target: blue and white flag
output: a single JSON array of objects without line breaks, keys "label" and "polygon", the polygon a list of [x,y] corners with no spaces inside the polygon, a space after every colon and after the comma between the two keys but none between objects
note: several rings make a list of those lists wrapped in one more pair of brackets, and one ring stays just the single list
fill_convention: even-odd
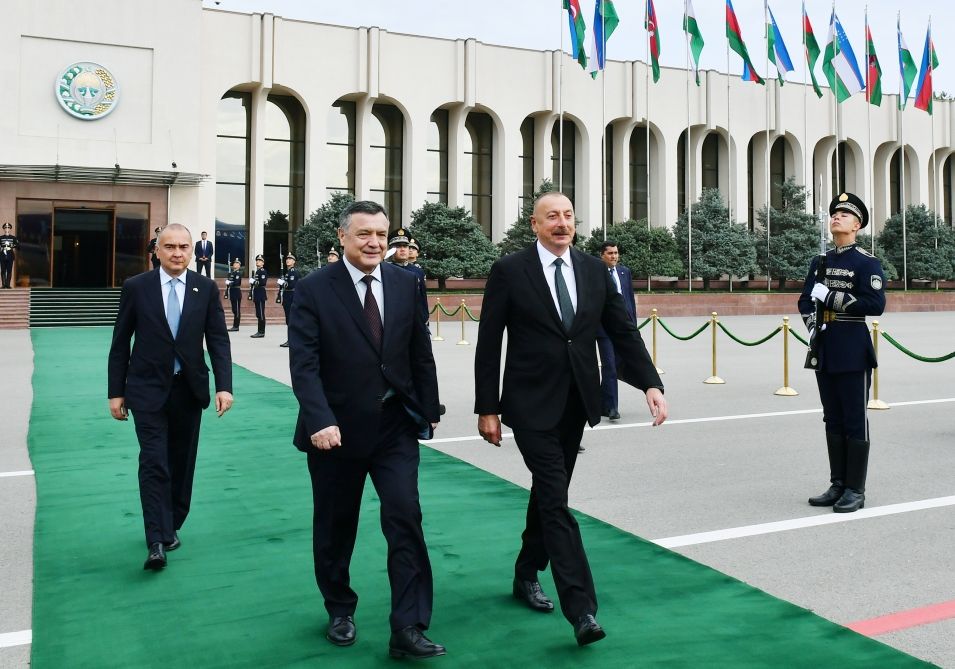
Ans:
[{"label": "blue and white flag", "polygon": [[834,11],[831,17],[829,37],[824,56],[822,69],[828,80],[840,103],[864,89],[865,85],[857,59],[840,21]]},{"label": "blue and white flag", "polygon": [[769,22],[767,25],[767,42],[769,59],[774,63],[778,73],[778,80],[782,86],[786,73],[793,71],[794,67],[771,9],[767,3],[766,8],[768,12]]}]

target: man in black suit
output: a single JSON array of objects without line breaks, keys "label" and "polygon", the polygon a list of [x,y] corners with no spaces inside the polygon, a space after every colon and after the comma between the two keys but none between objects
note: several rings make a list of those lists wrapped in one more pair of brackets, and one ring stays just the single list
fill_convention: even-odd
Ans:
[{"label": "man in black suit", "polygon": [[211,264],[214,250],[213,245],[207,238],[207,231],[201,231],[201,241],[196,242],[195,247],[194,254],[196,258],[196,270],[200,275],[204,270],[206,277],[211,277]]},{"label": "man in black suit", "polygon": [[[618,389],[615,356],[612,341],[601,328],[597,336],[597,344],[601,362],[601,389],[602,415],[613,421],[620,420],[618,401]],[[617,290],[623,297],[628,316],[636,324],[636,306],[631,273],[628,267],[619,264],[620,255],[617,243],[611,240],[605,240],[600,247],[600,255]]]},{"label": "man in black suit", "polygon": [[[140,447],[139,480],[148,554],[144,569],[159,570],[166,566],[166,552],[180,547],[179,532],[189,511],[202,410],[210,405],[208,369],[204,359],[203,338],[209,353],[215,378],[215,410],[220,417],[233,405],[230,343],[216,283],[187,270],[193,246],[189,230],[180,224],[169,224],[159,234],[156,251],[161,267],[125,280],[108,360],[108,391],[110,414],[117,420],[126,421],[131,410]],[[135,336],[135,344],[130,351],[130,340]]]},{"label": "man in black suit", "polygon": [[[564,617],[571,623],[579,646],[603,639],[606,634],[596,620],[597,603],[592,577],[577,523],[568,508],[568,489],[585,423],[596,425],[600,419],[599,384],[595,340],[601,326],[616,348],[619,378],[643,390],[656,426],[667,418],[667,405],[662,392],[662,384],[641,337],[603,263],[570,247],[575,233],[575,215],[570,199],[557,191],[538,197],[530,222],[538,240],[533,246],[495,261],[487,278],[475,355],[475,407],[480,435],[487,441],[500,447],[502,421],[513,429],[515,441],[533,478],[521,548],[515,564],[513,595],[533,609],[548,612],[554,605],[542,591],[537,575],[550,563]],[[500,361],[504,329],[509,333],[502,391]]]},{"label": "man in black suit", "polygon": [[289,323],[289,347],[292,386],[300,408],[293,444],[306,454],[313,492],[313,545],[315,576],[330,618],[325,637],[338,646],[352,645],[356,637],[354,617],[358,596],[350,587],[349,566],[356,536],[365,477],[370,476],[380,499],[382,529],[388,544],[387,568],[392,591],[389,652],[392,657],[431,657],[445,654],[445,649],[423,635],[431,620],[433,592],[431,569],[422,529],[417,484],[420,438],[430,438],[439,419],[437,378],[426,321],[417,308],[416,276],[383,261],[389,225],[385,210],[377,203],[359,200],[342,212],[338,234],[343,250],[343,262],[332,263],[299,281]]}]

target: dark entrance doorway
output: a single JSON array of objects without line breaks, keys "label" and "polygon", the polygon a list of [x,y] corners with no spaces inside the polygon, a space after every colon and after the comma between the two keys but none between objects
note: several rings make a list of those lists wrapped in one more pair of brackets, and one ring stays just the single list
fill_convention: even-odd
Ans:
[{"label": "dark entrance doorway", "polygon": [[113,272],[113,210],[108,210],[56,208],[54,213],[53,240],[55,263],[53,269],[53,285],[61,287],[101,287],[111,285]]}]

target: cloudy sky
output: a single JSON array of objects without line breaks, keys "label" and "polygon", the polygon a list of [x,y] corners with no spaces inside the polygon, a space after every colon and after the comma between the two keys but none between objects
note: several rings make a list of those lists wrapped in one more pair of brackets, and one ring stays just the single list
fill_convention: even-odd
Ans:
[{"label": "cloudy sky", "polygon": [[[395,32],[451,38],[476,38],[482,42],[544,50],[560,48],[562,31],[567,46],[567,22],[561,10],[560,0],[248,0],[203,0],[204,6],[243,12],[267,12],[286,17],[347,26],[375,26]],[[955,48],[950,55],[946,47],[953,42],[949,31],[955,32],[955,3],[950,0],[907,0],[903,2],[840,0],[835,8],[859,59],[865,58],[864,25],[866,5],[877,54],[883,71],[883,93],[898,93],[898,53],[896,43],[896,16],[900,10],[903,34],[918,66],[921,62],[927,26],[931,16],[933,35],[940,65],[934,76],[934,88],[955,93]],[[621,23],[608,44],[608,58],[616,60],[646,60],[647,46],[643,21],[645,0],[614,0]],[[693,6],[706,43],[701,60],[702,68],[727,71],[727,52],[725,34],[725,0],[693,0]],[[686,52],[682,21],[684,6],[683,0],[654,0],[661,29],[662,65],[685,68]],[[761,76],[766,74],[763,0],[734,0],[734,5],[749,52]],[[796,0],[774,0],[770,4],[796,69],[786,79],[800,83],[803,79],[801,35],[801,3]],[[806,0],[806,7],[819,45],[824,50],[832,4],[831,0]],[[594,0],[579,0],[588,28],[593,20]],[[741,60],[732,52],[729,58],[729,72],[741,73]],[[821,70],[817,70],[817,79],[824,82]]]}]

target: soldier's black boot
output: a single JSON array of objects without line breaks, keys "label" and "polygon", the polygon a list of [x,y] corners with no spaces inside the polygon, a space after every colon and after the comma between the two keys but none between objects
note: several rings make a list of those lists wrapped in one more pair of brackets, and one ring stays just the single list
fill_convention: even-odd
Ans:
[{"label": "soldier's black boot", "polygon": [[239,331],[239,327],[240,317],[238,316],[234,316],[233,321],[233,326],[227,331],[233,332],[237,332]]},{"label": "soldier's black boot", "polygon": [[258,329],[256,333],[249,336],[252,338],[263,338],[265,331],[265,319],[258,319]]},{"label": "soldier's black boot", "polygon": [[841,499],[833,506],[833,511],[839,513],[847,513],[856,511],[864,507],[864,494],[870,443],[868,441],[848,439],[847,446],[846,486]]},{"label": "soldier's black boot", "polygon": [[808,503],[813,506],[832,506],[843,496],[846,471],[846,441],[844,437],[830,432],[826,432],[827,447],[830,466],[831,480],[831,487],[819,496],[809,498]]}]

